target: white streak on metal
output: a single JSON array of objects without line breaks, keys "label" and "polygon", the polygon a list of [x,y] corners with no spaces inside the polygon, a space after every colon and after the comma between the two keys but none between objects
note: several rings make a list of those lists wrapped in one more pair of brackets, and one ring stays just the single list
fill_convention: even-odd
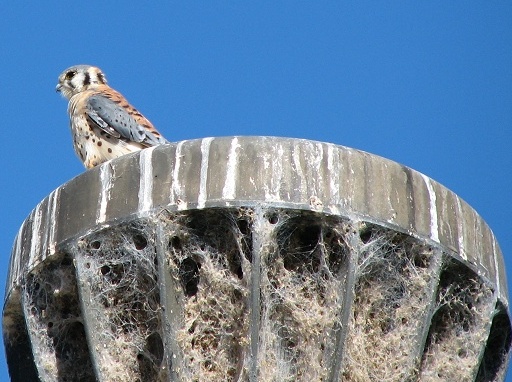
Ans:
[{"label": "white streak on metal", "polygon": [[309,196],[323,196],[322,184],[323,184],[321,168],[321,163],[323,159],[323,147],[322,143],[309,142],[304,146],[308,149],[305,155],[305,160],[307,164],[307,174],[306,179],[310,181],[308,183],[309,189]]},{"label": "white streak on metal", "polygon": [[268,181],[264,183],[265,199],[267,201],[281,201],[280,193],[283,174],[283,155],[284,151],[282,146],[280,143],[277,148],[277,154],[274,148],[265,153],[263,157],[264,161],[264,165],[265,169],[271,171],[266,173],[266,178]]},{"label": "white streak on metal", "polygon": [[28,260],[29,267],[31,267],[41,260],[41,244],[40,240],[41,236],[41,217],[42,213],[41,208],[41,203],[36,206],[32,213],[31,239],[30,247],[29,262]]},{"label": "white streak on metal", "polygon": [[[339,179],[339,172],[340,172],[337,153],[339,152],[336,147],[332,144],[327,144],[327,167],[329,171],[329,179],[330,197],[334,204],[338,205],[340,203],[339,198],[339,186],[340,188]],[[335,162],[336,157],[336,164]]]},{"label": "white streak on metal", "polygon": [[316,163],[316,179],[315,183],[319,186],[317,191],[319,195],[316,196],[324,195],[323,194],[323,179],[322,175],[321,166],[323,160],[324,152],[324,144],[318,142],[316,145],[317,152],[316,157],[317,158]]},{"label": "white streak on metal", "polygon": [[463,259],[467,260],[467,256],[465,248],[464,229],[465,221],[462,210],[461,201],[459,197],[455,195],[455,198],[457,202],[457,217],[458,215],[457,224],[458,243],[459,249],[459,254]]},{"label": "white streak on metal", "polygon": [[106,218],[106,213],[108,202],[110,198],[110,190],[112,186],[111,182],[112,178],[112,167],[111,163],[107,162],[100,165],[100,181],[101,185],[100,194],[99,207],[97,213],[96,222],[97,224],[105,222]]},{"label": "white streak on metal", "polygon": [[495,238],[493,233],[491,233],[492,235],[492,254],[494,262],[494,271],[496,275],[496,286],[497,290],[501,292],[500,277],[500,269],[497,258],[498,254],[497,255],[496,242],[496,238]]},{"label": "white streak on metal", "polygon": [[205,203],[207,195],[207,180],[209,160],[209,153],[210,145],[213,139],[212,137],[208,137],[201,140],[201,160],[200,179],[198,201],[198,208],[201,209],[205,207]]},{"label": "white streak on metal", "polygon": [[60,188],[55,189],[50,195],[51,205],[50,203],[49,224],[49,229],[48,244],[49,254],[51,255],[55,253],[56,247],[56,241],[55,236],[57,224],[57,203],[60,197]]},{"label": "white streak on metal", "polygon": [[[263,164],[264,170],[268,170],[270,166],[269,155],[267,150],[265,150],[262,154]],[[265,200],[270,200],[270,196],[271,196],[269,189],[269,184],[268,186],[266,179],[270,177],[268,175],[264,178],[263,183],[263,187],[265,194]],[[267,174],[267,171],[265,171],[265,174]],[[271,173],[270,178],[272,175]]]},{"label": "white streak on metal", "polygon": [[473,224],[474,228],[474,240],[475,238],[474,245],[475,255],[474,257],[481,265],[484,268],[488,271],[488,267],[486,262],[481,262],[484,255],[483,249],[483,238],[484,234],[482,230],[482,221],[480,217],[477,212],[473,209],[471,209],[472,219]]},{"label": "white streak on metal", "polygon": [[153,184],[153,176],[152,157],[153,151],[157,146],[153,146],[149,148],[141,151],[139,159],[140,175],[139,183],[138,200],[138,208],[139,212],[145,212],[151,209],[153,202],[152,198]]},{"label": "white streak on metal", "polygon": [[236,179],[238,164],[237,148],[241,147],[238,143],[238,138],[234,137],[231,142],[230,153],[229,151],[228,157],[226,173],[226,178],[222,194],[223,199],[234,199],[236,190]]},{"label": "white streak on metal", "polygon": [[175,162],[173,171],[172,176],[172,182],[170,196],[170,204],[177,204],[181,195],[181,188],[179,180],[180,167],[181,165],[182,148],[184,141],[180,141],[176,147],[175,158]]},{"label": "white streak on metal", "polygon": [[[50,230],[53,224],[51,223],[56,220],[51,220],[51,216],[52,200],[55,189],[44,201],[40,203],[41,207],[45,203],[46,207],[45,212],[41,211],[41,220],[42,230],[40,237],[41,241],[40,248],[40,253],[39,257],[40,261],[44,260],[50,254],[49,249],[49,238]],[[43,215],[45,218],[43,222],[43,218],[42,220]]]},{"label": "white streak on metal", "polygon": [[20,277],[22,261],[22,252],[23,250],[22,243],[23,234],[27,221],[28,220],[24,220],[17,234],[15,241],[14,249],[11,260],[10,267],[9,276],[8,274],[9,280],[7,281],[11,284],[6,286],[6,294],[10,287],[18,283]]},{"label": "white streak on metal", "polygon": [[[402,205],[400,197],[401,193],[397,188],[389,188],[388,195],[385,199],[388,209],[389,216],[386,221],[394,224],[398,216],[398,212],[394,205],[393,200],[395,198],[396,207]],[[367,158],[375,164],[374,168],[379,169],[380,175],[379,175],[382,179],[387,178],[386,184],[390,185],[394,183],[392,176],[393,168],[390,172],[389,168],[389,164],[387,160],[384,160],[379,163],[375,163],[372,159],[372,157]],[[405,176],[404,172],[401,173]]]},{"label": "white streak on metal", "polygon": [[273,162],[274,168],[272,180],[272,190],[275,200],[281,200],[280,193],[282,186],[283,172],[284,150],[282,144],[279,144],[277,152],[277,156],[278,160]]},{"label": "white streak on metal", "polygon": [[438,219],[437,212],[436,199],[436,195],[431,182],[430,178],[423,174],[421,174],[427,187],[429,195],[430,211],[430,231],[431,229],[430,237],[435,241],[439,242]]},{"label": "white streak on metal", "polygon": [[302,200],[307,200],[307,180],[305,179],[305,175],[302,169],[301,162],[300,149],[301,145],[294,145],[293,150],[292,156],[293,162],[295,169],[296,174],[298,177],[300,182],[299,186],[300,198]]}]

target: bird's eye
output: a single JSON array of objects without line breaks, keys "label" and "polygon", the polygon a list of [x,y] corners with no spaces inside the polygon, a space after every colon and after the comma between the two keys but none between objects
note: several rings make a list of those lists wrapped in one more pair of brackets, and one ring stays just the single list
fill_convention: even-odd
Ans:
[{"label": "bird's eye", "polygon": [[66,81],[67,80],[71,80],[69,79],[73,78],[76,73],[75,71],[68,71],[65,76]]}]

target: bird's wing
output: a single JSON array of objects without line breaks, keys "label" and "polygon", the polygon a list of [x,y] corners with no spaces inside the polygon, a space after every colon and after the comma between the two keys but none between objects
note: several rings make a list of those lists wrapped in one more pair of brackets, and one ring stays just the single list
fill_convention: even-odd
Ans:
[{"label": "bird's wing", "polygon": [[86,110],[87,118],[93,123],[108,134],[117,138],[123,138],[149,146],[166,143],[165,139],[155,135],[146,129],[135,120],[124,108],[105,96],[96,94],[89,97],[86,104]]}]

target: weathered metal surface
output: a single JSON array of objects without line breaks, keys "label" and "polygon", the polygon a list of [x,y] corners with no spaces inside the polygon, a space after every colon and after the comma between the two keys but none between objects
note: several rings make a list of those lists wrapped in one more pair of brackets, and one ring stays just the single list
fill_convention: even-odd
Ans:
[{"label": "weathered metal surface", "polygon": [[163,207],[180,210],[197,208],[233,206],[262,203],[312,210],[338,215],[364,217],[444,245],[481,272],[483,276],[499,285],[500,300],[508,307],[508,295],[503,267],[497,268],[502,262],[502,254],[493,233],[479,215],[458,196],[435,181],[411,169],[381,157],[353,149],[326,143],[294,139],[267,137],[228,137],[184,141],[177,144],[162,146],[106,163],[73,179],[55,191],[40,203],[22,226],[14,244],[7,291],[16,286],[27,266],[34,267],[52,253],[59,243],[82,234],[102,224]]}]

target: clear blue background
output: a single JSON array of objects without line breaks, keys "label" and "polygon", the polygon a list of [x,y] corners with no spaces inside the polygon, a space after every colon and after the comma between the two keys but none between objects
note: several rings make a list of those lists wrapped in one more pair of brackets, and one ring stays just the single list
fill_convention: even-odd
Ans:
[{"label": "clear blue background", "polygon": [[[157,126],[168,139],[174,141],[209,136],[250,135],[271,135],[307,138],[349,146],[390,158],[434,178],[461,196],[483,216],[498,238],[509,272],[512,268],[511,202],[512,84],[512,2],[486,2],[314,2],[297,1],[227,2],[150,2],[144,3],[84,1],[55,5],[22,2],[0,5],[0,62],[1,160],[0,195],[2,202],[0,246],[0,285],[4,285],[11,246],[20,225],[37,203],[58,186],[85,171],[72,150],[65,101],[54,91],[58,74],[68,66],[81,63],[96,64],[105,71],[111,85],[118,89]],[[8,381],[4,356],[0,353],[0,381]]]}]

